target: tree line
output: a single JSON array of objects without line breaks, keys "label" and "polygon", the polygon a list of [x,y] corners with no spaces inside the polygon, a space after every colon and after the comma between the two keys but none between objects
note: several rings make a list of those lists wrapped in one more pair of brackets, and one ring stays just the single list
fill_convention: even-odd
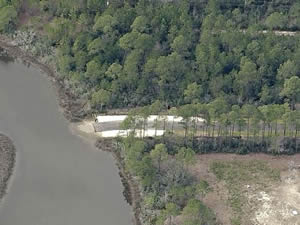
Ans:
[{"label": "tree line", "polygon": [[[179,133],[178,130],[184,130],[184,137],[190,136],[194,137],[196,136],[217,137],[221,136],[230,137],[242,137],[248,139],[251,137],[260,137],[263,139],[269,137],[292,137],[297,138],[299,134],[300,124],[300,111],[291,109],[289,104],[273,104],[257,106],[249,104],[245,104],[240,107],[239,105],[229,105],[224,98],[218,98],[207,104],[198,103],[190,104],[186,104],[176,108],[174,107],[166,111],[158,100],[151,105],[130,110],[127,117],[121,124],[121,129],[131,129],[133,132],[137,129],[142,129],[144,134],[148,126],[148,117],[153,114],[159,116],[157,121],[154,121],[154,128],[157,129],[159,127],[172,133]],[[167,125],[166,116],[168,115],[176,116],[182,118],[181,127],[174,129],[174,121]],[[204,122],[199,122],[197,118],[203,118]]]},{"label": "tree line", "polygon": [[[78,97],[88,100],[93,110],[101,110],[109,108],[124,108],[149,105],[158,100],[166,107],[174,107],[195,102],[205,104],[223,96],[231,105],[252,104],[256,105],[275,104],[282,104],[289,101],[292,106],[299,102],[299,79],[300,41],[298,36],[290,37],[277,36],[270,32],[265,34],[259,31],[267,29],[296,29],[300,15],[298,1],[262,1],[196,0],[168,1],[130,0],[126,1],[116,0],[105,1],[101,0],[53,0],[47,1],[27,0],[26,4],[22,1],[0,0],[1,17],[0,31],[10,30],[18,24],[17,16],[23,14],[21,5],[26,5],[27,14],[32,15],[29,19],[29,29],[42,30],[40,43],[47,49],[55,47],[56,51],[55,61],[60,74],[66,84]],[[277,18],[285,15],[287,19]]]}]

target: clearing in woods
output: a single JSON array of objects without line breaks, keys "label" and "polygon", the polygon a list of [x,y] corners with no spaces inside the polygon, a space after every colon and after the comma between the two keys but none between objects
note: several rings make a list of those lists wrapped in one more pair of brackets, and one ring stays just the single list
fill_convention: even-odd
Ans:
[{"label": "clearing in woods", "polygon": [[195,166],[191,167],[192,172],[200,179],[208,181],[213,191],[207,194],[202,200],[216,212],[217,219],[224,225],[252,224],[259,225],[300,225],[300,155],[286,156],[274,156],[262,154],[239,155],[229,154],[208,154],[197,156],[197,162]]}]

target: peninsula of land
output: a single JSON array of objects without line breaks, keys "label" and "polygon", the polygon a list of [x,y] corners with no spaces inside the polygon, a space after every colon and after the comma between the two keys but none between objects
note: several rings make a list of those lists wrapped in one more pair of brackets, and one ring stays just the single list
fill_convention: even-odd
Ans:
[{"label": "peninsula of land", "polygon": [[13,172],[14,166],[15,165],[16,151],[14,146],[12,140],[3,134],[0,134],[0,200],[2,199],[6,191],[7,186],[10,178]]}]

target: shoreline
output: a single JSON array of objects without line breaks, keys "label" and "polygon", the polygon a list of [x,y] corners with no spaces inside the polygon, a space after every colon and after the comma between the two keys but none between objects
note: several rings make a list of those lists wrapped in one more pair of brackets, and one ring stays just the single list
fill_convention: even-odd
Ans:
[{"label": "shoreline", "polygon": [[[89,116],[83,109],[84,105],[78,101],[71,91],[65,88],[63,80],[58,78],[57,74],[55,71],[55,69],[48,65],[41,62],[37,58],[26,52],[17,46],[11,44],[12,40],[9,39],[3,35],[0,34],[0,48],[4,49],[8,54],[8,55],[13,57],[18,58],[32,65],[37,68],[48,77],[55,88],[57,92],[57,97],[61,108],[65,117],[70,123],[70,124],[82,121]],[[127,202],[131,205],[133,214],[133,219],[134,225],[142,225],[140,218],[140,193],[138,189],[138,185],[134,181],[131,175],[125,171],[124,164],[121,155],[116,153],[112,144],[110,150],[104,147],[99,145],[103,139],[97,138],[94,145],[98,150],[110,152],[115,160],[119,170],[119,175],[124,189],[123,194]],[[77,131],[80,131],[77,127]]]},{"label": "shoreline", "polygon": [[133,217],[134,221],[134,225],[142,225],[142,223],[140,219],[141,209],[140,203],[141,201],[141,195],[137,184],[131,174],[126,170],[123,158],[122,157],[120,151],[118,151],[116,142],[113,141],[116,139],[112,138],[108,139],[109,138],[98,138],[95,144],[96,148],[102,151],[103,151],[111,153],[117,164],[117,166],[119,170],[119,175],[124,188],[123,193],[124,196],[128,204],[131,205],[134,216]]},{"label": "shoreline", "polygon": [[124,160],[122,157],[121,153],[117,148],[117,143],[115,138],[103,138],[96,134],[91,127],[86,126],[90,126],[89,121],[83,120],[82,122],[70,123],[70,129],[73,134],[79,136],[84,141],[89,144],[93,145],[98,150],[102,151],[107,152],[112,155],[118,168],[118,172],[123,186],[123,195],[127,203],[132,207],[133,217],[133,221],[134,225],[142,225],[141,219],[141,193],[139,189],[138,183],[134,180],[133,176],[127,171],[125,167]]},{"label": "shoreline", "polygon": [[0,133],[0,202],[2,201],[7,191],[8,186],[9,182],[10,181],[14,171],[16,162],[16,150],[12,140],[8,137],[5,135]]},{"label": "shoreline", "polygon": [[7,53],[7,54],[11,56],[22,60],[28,63],[38,69],[43,73],[47,75],[47,78],[49,78],[56,89],[58,95],[59,105],[63,110],[64,115],[67,120],[71,122],[78,122],[87,116],[87,113],[83,111],[84,104],[78,102],[77,97],[69,90],[64,87],[64,81],[57,76],[55,69],[48,65],[41,62],[35,57],[29,53],[24,51],[19,47],[11,44],[12,40],[0,34],[0,48],[4,49]]}]

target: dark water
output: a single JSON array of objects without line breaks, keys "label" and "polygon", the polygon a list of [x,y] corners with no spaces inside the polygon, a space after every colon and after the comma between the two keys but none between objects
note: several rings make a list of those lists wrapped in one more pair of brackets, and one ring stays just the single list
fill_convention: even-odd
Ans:
[{"label": "dark water", "polygon": [[12,180],[9,192],[0,206],[0,225],[131,225],[131,209],[124,200],[121,183],[117,169],[111,155],[99,151],[79,138],[71,134],[68,123],[59,110],[55,92],[47,78],[36,69],[27,67],[23,64],[2,56],[0,62],[0,131],[12,138],[17,149],[17,166],[15,174]]}]

